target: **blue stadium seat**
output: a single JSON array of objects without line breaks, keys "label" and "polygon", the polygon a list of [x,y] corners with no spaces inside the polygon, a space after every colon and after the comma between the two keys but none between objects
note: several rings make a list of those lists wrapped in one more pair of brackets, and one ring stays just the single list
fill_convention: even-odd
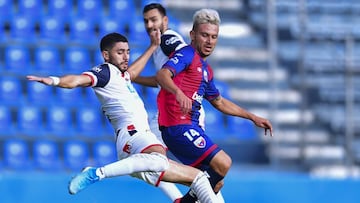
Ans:
[{"label": "blue stadium seat", "polygon": [[103,120],[102,118],[103,116],[100,111],[97,107],[89,106],[84,106],[76,109],[75,117],[77,126],[76,125],[77,134],[80,134],[86,136],[102,136],[103,134],[103,130],[104,126],[103,125]]},{"label": "blue stadium seat", "polygon": [[66,23],[73,17],[74,11],[74,0],[53,0],[49,1],[46,2],[48,2],[47,7],[48,5],[48,11],[47,16],[50,16],[55,17],[61,19]]},{"label": "blue stadium seat", "polygon": [[254,140],[258,139],[258,138],[255,126],[252,121],[242,118],[231,116],[226,116],[227,120],[229,136],[240,140]]},{"label": "blue stadium seat", "polygon": [[52,86],[48,86],[41,83],[35,82],[27,82],[27,101],[30,103],[37,105],[43,105],[43,106],[51,104],[54,100],[54,95],[53,90],[54,90]]},{"label": "blue stadium seat", "polygon": [[104,60],[102,55],[100,51],[98,50],[94,51],[93,54],[95,59],[94,60],[93,66],[94,66],[104,63]]},{"label": "blue stadium seat", "polygon": [[98,44],[98,43],[95,30],[95,24],[89,19],[87,19],[83,17],[74,17],[69,24],[69,39],[70,41],[86,45],[93,44]]},{"label": "blue stadium seat", "polygon": [[22,96],[23,91],[22,87],[21,82],[17,77],[7,76],[4,76],[0,77],[0,100],[1,102],[9,105],[13,105],[15,106],[21,104],[23,101],[23,94]]},{"label": "blue stadium seat", "polygon": [[11,19],[10,24],[10,37],[14,40],[16,40],[20,42],[28,43],[33,42],[36,38],[36,32],[34,19],[32,17],[28,17],[24,15],[16,15]]},{"label": "blue stadium seat", "polygon": [[101,106],[99,101],[92,88],[83,88],[85,89],[85,93],[84,102],[88,104],[94,108],[98,107],[99,109],[100,107]]},{"label": "blue stadium seat", "polygon": [[17,108],[17,127],[19,134],[30,136],[43,136],[44,134],[44,128],[43,117],[42,113],[41,108],[37,106],[23,105]]},{"label": "blue stadium seat", "polygon": [[30,52],[28,48],[24,46],[16,45],[10,45],[5,48],[5,69],[7,72],[25,75],[29,72],[32,68],[30,61]]},{"label": "blue stadium seat", "polygon": [[38,169],[48,171],[52,171],[61,169],[61,161],[59,157],[59,151],[58,146],[55,141],[45,140],[38,140],[33,143],[33,154],[34,166]]},{"label": "blue stadium seat", "polygon": [[133,0],[112,0],[110,1],[109,2],[109,17],[116,19],[122,19],[129,20],[133,18],[136,12],[136,7]]},{"label": "blue stadium seat", "polygon": [[147,33],[144,25],[143,18],[139,16],[134,16],[131,20],[129,28],[129,41],[133,42],[137,42],[141,43],[138,45],[142,45],[144,43],[144,39],[149,40],[149,37]]},{"label": "blue stadium seat", "polygon": [[117,154],[116,150],[115,143],[111,141],[99,141],[93,144],[93,157],[96,164],[95,165],[99,167],[113,162],[117,160]]},{"label": "blue stadium seat", "polygon": [[0,136],[11,136],[15,134],[15,128],[13,120],[13,118],[11,110],[9,106],[3,105],[1,103],[0,108],[0,124],[1,122],[0,129]]},{"label": "blue stadium seat", "polygon": [[[5,42],[9,40],[9,37],[6,30],[5,26],[0,26],[0,42]],[[1,20],[0,18],[0,25],[1,25],[5,24],[4,20]],[[0,65],[2,65],[1,62]]]},{"label": "blue stadium seat", "polygon": [[104,123],[104,130],[103,128],[104,132],[103,135],[106,137],[110,138],[114,138],[115,137],[115,133],[113,128],[110,122],[105,118],[104,117],[105,122]]},{"label": "blue stadium seat", "polygon": [[72,141],[66,141],[63,145],[64,159],[64,163],[66,168],[74,171],[78,171],[87,166],[88,166],[89,162],[89,149],[87,143],[82,141],[74,140]]},{"label": "blue stadium seat", "polygon": [[73,119],[71,109],[64,106],[58,105],[52,105],[47,108],[46,115],[46,129],[48,130],[48,134],[53,135],[60,137],[74,136],[74,130]]},{"label": "blue stadium seat", "polygon": [[[107,17],[109,18],[102,18],[101,22],[99,24],[99,38],[101,38],[107,34],[114,32],[116,32],[122,34],[126,34],[125,31],[126,26],[125,25],[124,20],[118,19],[111,17]],[[101,62],[103,61],[102,59]]]},{"label": "blue stadium seat", "polygon": [[13,0],[2,0],[0,3],[0,10],[1,16],[0,23],[3,23],[7,21],[12,18],[14,13]]},{"label": "blue stadium seat", "polygon": [[18,13],[27,17],[35,19],[35,20],[40,19],[44,16],[45,8],[45,7],[42,0],[21,0],[23,1],[18,1],[17,8],[18,6]]},{"label": "blue stadium seat", "polygon": [[71,46],[73,47],[69,47],[65,50],[64,67],[64,71],[68,73],[75,74],[79,74],[83,72],[84,71],[88,70],[92,67],[91,62],[90,52],[86,48],[78,46]]},{"label": "blue stadium seat", "polygon": [[83,101],[82,99],[83,95],[82,88],[75,88],[71,89],[61,88],[56,88],[55,90],[56,94],[55,98],[56,102],[62,105],[66,105],[71,107],[83,105]]},{"label": "blue stadium seat", "polygon": [[45,46],[40,46],[35,48],[34,53],[35,54],[33,70],[38,74],[43,75],[58,75],[62,73],[61,57],[60,54],[59,50],[54,46],[49,46],[43,45]]},{"label": "blue stadium seat", "polygon": [[92,23],[97,24],[98,24],[98,20],[103,16],[103,2],[100,0],[77,0],[77,16],[80,16],[91,21]]},{"label": "blue stadium seat", "polygon": [[146,6],[147,4],[154,3],[158,3],[163,4],[163,0],[141,0],[141,9],[143,9],[145,5]]},{"label": "blue stadium seat", "polygon": [[66,26],[65,21],[63,18],[56,16],[48,16],[41,18],[41,19],[39,23],[39,29],[40,27],[39,34],[39,40],[40,40],[57,44],[62,44],[67,40],[66,36],[65,27]]},{"label": "blue stadium seat", "polygon": [[30,156],[29,151],[28,142],[27,144],[24,140],[20,140],[10,139],[4,142],[3,152],[4,166],[10,169],[15,170],[25,170],[30,168],[31,166]]}]

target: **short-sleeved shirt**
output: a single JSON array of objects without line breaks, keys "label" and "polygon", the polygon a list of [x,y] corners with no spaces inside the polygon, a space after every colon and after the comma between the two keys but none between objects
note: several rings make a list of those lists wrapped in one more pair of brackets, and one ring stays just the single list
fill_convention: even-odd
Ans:
[{"label": "short-sleeved shirt", "polygon": [[216,98],[220,94],[213,81],[213,73],[212,69],[207,62],[202,59],[192,46],[187,46],[175,52],[173,56],[164,64],[163,68],[169,69],[172,73],[174,82],[184,93],[188,97],[192,99],[192,111],[184,116],[174,94],[169,92],[165,89],[161,89],[158,96],[159,120],[159,124],[162,134],[162,139],[169,149],[182,163],[204,169],[208,166],[211,160],[220,150],[220,149],[206,134],[199,124],[199,111],[202,107],[201,103],[204,98],[210,101]]},{"label": "short-sleeved shirt", "polygon": [[92,87],[101,104],[102,110],[113,126],[114,130],[118,130],[121,128],[125,128],[129,125],[134,125],[138,129],[145,130],[149,129],[148,120],[148,116],[142,100],[133,86],[131,82],[130,75],[127,71],[122,72],[112,64],[106,63],[95,67],[90,70],[83,73],[90,76],[92,80]]},{"label": "short-sleeved shirt", "polygon": [[174,82],[184,93],[187,96],[193,100],[192,111],[186,115],[182,114],[180,106],[175,97],[175,95],[162,88],[159,93],[157,102],[159,110],[159,126],[167,127],[182,124],[188,124],[199,125],[199,112],[203,98],[204,98],[210,101],[216,98],[220,94],[213,81],[213,71],[209,64],[204,60],[199,55],[192,46],[188,45],[178,51],[164,64],[163,68],[169,69],[172,73]]}]

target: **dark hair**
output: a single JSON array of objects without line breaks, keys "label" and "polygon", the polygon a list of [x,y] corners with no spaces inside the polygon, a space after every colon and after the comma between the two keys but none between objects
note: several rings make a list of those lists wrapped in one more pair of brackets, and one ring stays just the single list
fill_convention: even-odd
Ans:
[{"label": "dark hair", "polygon": [[106,35],[101,39],[100,44],[100,50],[102,51],[106,50],[110,50],[114,45],[115,43],[120,42],[128,42],[127,38],[124,36],[118,33],[113,32],[115,33],[110,33]]},{"label": "dark hair", "polygon": [[162,16],[166,16],[166,10],[161,4],[157,3],[149,3],[151,4],[146,4],[148,5],[144,6],[143,10],[143,14],[149,11],[149,10],[156,9],[159,11]]}]

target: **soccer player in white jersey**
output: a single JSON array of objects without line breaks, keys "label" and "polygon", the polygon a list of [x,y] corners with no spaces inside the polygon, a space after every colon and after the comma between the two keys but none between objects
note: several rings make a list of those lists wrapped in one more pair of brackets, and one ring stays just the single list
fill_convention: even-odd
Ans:
[{"label": "soccer player in white jersey", "polygon": [[[177,32],[173,30],[168,27],[169,20],[167,15],[166,10],[161,4],[157,3],[150,3],[143,8],[143,16],[145,28],[149,35],[153,29],[160,29],[161,35],[161,43],[160,45],[153,54],[152,58],[156,69],[160,70],[163,65],[169,58],[171,54],[187,45],[182,36]],[[146,77],[140,76],[136,78],[134,82],[141,84],[146,86],[153,87],[160,89],[155,79],[155,72],[154,76]],[[150,123],[150,127],[153,133],[162,141],[161,134],[159,130],[158,123],[158,114],[154,114],[156,115],[151,119]],[[199,124],[204,128],[205,126],[204,120],[205,114],[203,107],[200,110]]]},{"label": "soccer player in white jersey", "polygon": [[130,51],[127,39],[123,35],[116,33],[111,33],[101,38],[100,47],[105,63],[97,66],[79,75],[67,75],[60,77],[51,76],[49,77],[40,77],[31,75],[27,76],[28,80],[40,82],[46,85],[51,85],[63,88],[92,87],[100,102],[105,115],[111,123],[116,133],[116,146],[119,160],[101,167],[87,167],[80,173],[75,176],[70,182],[68,187],[70,194],[75,194],[83,190],[88,186],[105,178],[108,178],[125,175],[130,175],[143,180],[150,184],[156,186],[164,181],[181,183],[189,186],[199,198],[201,202],[217,202],[217,198],[205,174],[199,170],[170,160],[166,156],[166,148],[149,129],[148,118],[143,102],[130,81],[137,77],[144,67],[151,55],[160,43],[160,34],[159,30],[153,30],[150,34],[151,40],[151,44],[144,54],[128,68],[129,54]]}]

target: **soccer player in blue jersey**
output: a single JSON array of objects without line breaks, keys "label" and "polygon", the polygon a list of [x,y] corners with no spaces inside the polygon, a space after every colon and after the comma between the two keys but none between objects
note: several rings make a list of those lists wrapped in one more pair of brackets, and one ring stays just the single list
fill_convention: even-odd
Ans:
[{"label": "soccer player in blue jersey", "polygon": [[[190,32],[191,44],[175,52],[157,73],[156,78],[162,89],[160,91],[158,96],[159,124],[163,140],[171,152],[183,163],[204,170],[208,175],[215,192],[219,192],[223,184],[223,179],[230,168],[232,163],[230,156],[211,140],[204,130],[199,125],[199,111],[204,98],[207,100],[218,110],[229,115],[250,119],[257,126],[265,129],[265,135],[269,129],[272,136],[272,125],[268,120],[257,116],[249,112],[227,99],[222,97],[215,85],[213,79],[213,71],[206,59],[213,51],[216,45],[218,38],[220,19],[218,12],[212,9],[201,9],[194,14],[193,19],[193,26]],[[184,202],[195,202],[197,198],[188,193]]]},{"label": "soccer player in blue jersey", "polygon": [[152,185],[156,186],[163,181],[181,183],[189,186],[200,198],[201,202],[219,202],[205,174],[198,169],[169,160],[166,156],[166,148],[156,137],[150,130],[147,113],[143,103],[131,81],[139,75],[148,60],[160,43],[160,30],[153,30],[150,34],[151,38],[151,44],[144,54],[128,68],[129,55],[130,51],[127,39],[119,33],[111,33],[105,36],[101,39],[100,46],[101,52],[105,62],[79,75],[67,75],[60,77],[51,76],[49,77],[40,77],[31,75],[27,76],[28,80],[40,82],[46,85],[51,85],[63,88],[92,87],[100,102],[103,111],[105,115],[111,123],[116,134],[115,138],[117,151],[119,160],[101,167],[87,167],[80,173],[75,176],[70,182],[68,190],[72,194],[76,194],[89,186],[105,178],[109,178],[124,175],[130,175],[143,180]]}]

